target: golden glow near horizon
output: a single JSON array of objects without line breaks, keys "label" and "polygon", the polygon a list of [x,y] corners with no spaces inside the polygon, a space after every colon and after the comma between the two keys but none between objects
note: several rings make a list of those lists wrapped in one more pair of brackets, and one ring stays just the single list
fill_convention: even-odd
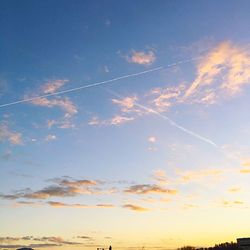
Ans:
[{"label": "golden glow near horizon", "polygon": [[249,116],[250,98],[250,44],[249,13],[250,1],[210,1],[206,2],[160,1],[110,2],[96,1],[13,1],[0,1],[0,30],[3,35],[0,52],[3,63],[0,74],[0,249],[13,249],[23,246],[47,249],[94,249],[111,245],[116,249],[173,249],[186,245],[202,247],[250,236],[250,181],[250,120]]}]

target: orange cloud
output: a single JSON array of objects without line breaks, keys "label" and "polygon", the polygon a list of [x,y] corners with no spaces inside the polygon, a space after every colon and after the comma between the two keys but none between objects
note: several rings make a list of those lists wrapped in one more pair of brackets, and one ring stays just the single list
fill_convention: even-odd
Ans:
[{"label": "orange cloud", "polygon": [[228,191],[232,193],[235,193],[240,191],[242,189],[238,187],[231,187],[233,188],[229,188]]},{"label": "orange cloud", "polygon": [[120,125],[134,120],[134,117],[131,117],[119,115],[116,115],[110,119],[104,120],[100,120],[98,117],[94,116],[88,123],[89,125],[96,126],[106,126],[111,125],[118,126]]},{"label": "orange cloud", "polygon": [[54,107],[58,107],[62,109],[69,114],[72,115],[76,114],[78,112],[76,106],[67,98],[59,98],[59,97],[54,99],[50,99],[43,97],[41,98],[35,99],[31,101],[30,102],[34,105],[46,107],[50,108]]},{"label": "orange cloud", "polygon": [[125,193],[136,194],[140,194],[140,195],[152,193],[161,194],[171,194],[173,195],[177,193],[177,190],[173,189],[168,189],[157,185],[143,184],[141,185],[133,185],[129,187],[129,188],[124,191]]},{"label": "orange cloud", "polygon": [[53,207],[58,207],[58,208],[62,207],[79,208],[114,208],[115,206],[111,204],[100,204],[94,205],[78,204],[79,203],[73,204],[69,204],[61,202],[60,202],[51,201],[47,202],[47,204]]},{"label": "orange cloud", "polygon": [[42,88],[42,92],[45,94],[49,94],[54,93],[68,82],[70,81],[68,80],[63,80],[57,79],[59,80],[50,81],[45,84]]},{"label": "orange cloud", "polygon": [[177,170],[177,175],[180,176],[182,182],[188,182],[197,181],[206,177],[219,177],[222,173],[223,172],[222,170],[214,169],[200,169],[202,170],[184,171]]},{"label": "orange cloud", "polygon": [[131,96],[133,97],[127,97],[120,99],[112,99],[112,103],[119,105],[121,107],[121,111],[126,113],[130,112],[134,112],[138,109],[135,109],[135,104],[138,99],[136,96]]},{"label": "orange cloud", "polygon": [[206,57],[202,60],[198,66],[196,79],[192,83],[190,87],[186,90],[185,95],[185,99],[190,98],[190,102],[198,102],[202,103],[211,104],[217,102],[221,96],[231,96],[236,94],[240,92],[244,86],[250,84],[250,57],[249,53],[243,49],[236,46],[229,42],[223,42],[209,52]]},{"label": "orange cloud", "polygon": [[141,212],[149,211],[149,209],[139,206],[131,204],[126,204],[121,207],[126,208],[134,211]]},{"label": "orange cloud", "polygon": [[23,144],[22,143],[22,134],[11,130],[10,129],[8,126],[7,122],[4,122],[0,123],[0,142],[3,141],[7,141],[12,144],[17,145]]}]

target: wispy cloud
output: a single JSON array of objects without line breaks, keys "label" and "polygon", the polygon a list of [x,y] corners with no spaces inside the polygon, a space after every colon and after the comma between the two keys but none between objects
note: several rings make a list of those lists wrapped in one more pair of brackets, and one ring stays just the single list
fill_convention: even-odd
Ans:
[{"label": "wispy cloud", "polygon": [[237,206],[242,205],[245,203],[243,201],[237,200],[230,201],[226,200],[222,201],[221,204],[225,207],[232,207],[236,205]]},{"label": "wispy cloud", "polygon": [[197,75],[195,79],[185,93],[185,98],[190,98],[190,101],[203,103],[212,104],[220,100],[224,96],[232,96],[239,93],[243,88],[244,86],[249,85],[250,79],[250,56],[249,52],[245,49],[238,47],[234,45],[230,42],[223,42],[209,52],[206,57],[202,59],[197,68]]},{"label": "wispy cloud", "polygon": [[[58,247],[68,245],[79,245],[83,243],[79,242],[78,242],[66,240],[61,237],[56,236],[51,236],[47,237],[47,236],[42,237],[28,236],[25,236],[21,237],[0,237],[0,242],[3,244],[0,244],[0,248],[19,248],[23,247],[36,248],[55,247]],[[20,241],[25,242],[30,242],[30,244],[21,244],[19,243]]]},{"label": "wispy cloud", "polygon": [[47,107],[47,108],[58,107],[65,111],[67,114],[72,115],[76,114],[78,112],[76,107],[69,99],[65,97],[66,98],[56,97],[58,98],[50,99],[46,98],[42,98],[36,99],[30,102],[33,104],[33,105]]},{"label": "wispy cloud", "polygon": [[125,57],[128,62],[131,63],[139,64],[144,65],[151,65],[156,59],[155,53],[151,50],[147,51],[135,51],[133,50],[130,55],[129,55]]},{"label": "wispy cloud", "polygon": [[138,99],[137,96],[127,96],[129,97],[125,97],[121,99],[112,99],[112,103],[115,104],[119,105],[121,109],[121,112],[127,113],[134,112],[140,112],[140,110],[138,110],[138,108],[135,104]]},{"label": "wispy cloud", "polygon": [[153,193],[158,194],[169,194],[173,195],[177,193],[177,190],[173,189],[164,188],[164,187],[158,185],[152,184],[143,184],[139,185],[133,185],[123,191],[126,193],[132,194],[136,194],[141,195]]},{"label": "wispy cloud", "polygon": [[0,198],[5,199],[14,200],[22,198],[29,199],[47,199],[51,197],[70,197],[82,194],[98,194],[101,192],[99,188],[98,187],[99,182],[95,181],[82,179],[78,180],[58,179],[53,180],[57,184],[44,187],[44,188],[37,191],[33,191],[30,189],[21,190],[13,193],[14,194],[0,194]]},{"label": "wispy cloud", "polygon": [[50,81],[45,84],[42,88],[42,92],[45,94],[55,93],[56,91],[62,87],[68,82],[70,81],[68,80],[63,80],[57,79],[59,80]]},{"label": "wispy cloud", "polygon": [[33,93],[30,98],[30,96],[27,96],[24,98],[30,101],[28,102],[34,105],[49,108],[55,108],[55,107],[59,108],[65,113],[63,117],[59,119],[55,120],[56,119],[48,120],[47,123],[48,128],[50,128],[55,125],[56,125],[60,128],[72,128],[75,126],[72,122],[72,117],[78,113],[78,110],[76,106],[68,97],[64,97],[56,96],[52,98],[50,95],[53,95],[58,92],[59,89],[65,85],[68,81],[69,80],[58,80],[50,81],[43,85],[38,92],[41,97],[33,97],[34,95]]},{"label": "wispy cloud", "polygon": [[52,141],[57,139],[56,135],[50,134],[46,136],[45,141]]},{"label": "wispy cloud", "polygon": [[237,193],[241,191],[241,188],[239,187],[232,187],[228,189],[228,192],[233,193]]},{"label": "wispy cloud", "polygon": [[153,175],[153,179],[157,181],[160,185],[164,185],[168,183],[169,181],[164,170],[159,169],[155,171],[154,171]]},{"label": "wispy cloud", "polygon": [[220,179],[223,172],[223,170],[217,169],[201,169],[197,170],[190,170],[186,171],[180,170],[176,170],[177,177],[178,175],[181,183],[182,182],[186,183],[189,182],[195,182],[203,180],[205,178],[209,177],[215,179],[213,180],[217,180]]},{"label": "wispy cloud", "polygon": [[151,210],[150,209],[136,205],[132,204],[125,204],[121,207],[128,209],[138,212],[143,212]]},{"label": "wispy cloud", "polygon": [[89,125],[96,126],[107,126],[111,125],[118,126],[120,125],[134,120],[134,117],[120,115],[116,115],[112,117],[112,118],[104,120],[100,120],[97,116],[92,117],[92,118],[88,123]]},{"label": "wispy cloud", "polygon": [[77,203],[71,204],[60,202],[53,201],[49,201],[48,203],[47,201],[47,204],[53,207],[57,207],[58,208],[62,207],[77,208],[113,208],[116,207],[112,204],[101,204],[93,205],[81,204]]},{"label": "wispy cloud", "polygon": [[185,88],[185,84],[181,84],[177,86],[171,86],[152,89],[147,95],[151,97],[150,103],[154,104],[153,105],[153,108],[159,112],[164,112],[169,111],[171,107],[181,103],[183,102],[183,95]]},{"label": "wispy cloud", "polygon": [[22,134],[18,132],[14,131],[12,131],[9,127],[7,122],[4,122],[0,123],[0,142],[8,141],[10,143],[15,145],[19,145],[22,144]]}]

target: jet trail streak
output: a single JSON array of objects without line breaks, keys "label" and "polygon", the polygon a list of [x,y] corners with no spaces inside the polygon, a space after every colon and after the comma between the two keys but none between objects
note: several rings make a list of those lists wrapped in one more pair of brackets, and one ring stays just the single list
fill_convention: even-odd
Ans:
[{"label": "jet trail streak", "polygon": [[[180,125],[170,118],[168,116],[164,115],[157,111],[144,105],[134,102],[134,105],[150,113],[152,113],[167,121],[168,121],[171,126],[175,127],[180,130],[187,134],[192,136],[204,142],[213,146],[214,147],[218,148],[218,145],[211,140],[192,131]],[[106,90],[115,96],[121,99],[124,98],[124,97],[111,90],[107,89]]]},{"label": "jet trail streak", "polygon": [[132,77],[135,77],[153,72],[158,71],[171,67],[181,64],[184,64],[193,61],[201,59],[203,57],[196,57],[190,59],[179,61],[175,63],[169,64],[165,66],[161,66],[153,68],[152,69],[143,71],[136,73],[125,75],[107,80],[94,83],[74,88],[72,88],[48,94],[42,95],[37,96],[24,99],[7,103],[3,104],[0,105],[0,108],[19,104],[23,103],[28,102],[42,98],[59,95],[60,94],[64,94],[81,90],[107,84],[113,82]]}]

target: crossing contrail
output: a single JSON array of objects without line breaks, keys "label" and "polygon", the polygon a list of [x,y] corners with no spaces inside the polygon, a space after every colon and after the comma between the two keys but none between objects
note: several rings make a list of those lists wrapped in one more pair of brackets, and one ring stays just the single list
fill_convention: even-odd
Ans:
[{"label": "crossing contrail", "polygon": [[107,80],[97,82],[81,86],[64,90],[55,92],[53,93],[41,95],[36,96],[15,101],[3,104],[0,104],[0,108],[19,104],[36,100],[42,98],[54,96],[61,94],[65,94],[67,93],[74,92],[85,89],[107,84],[113,82],[119,81],[120,80],[138,76],[150,73],[151,72],[159,71],[164,69],[178,65],[187,63],[198,60],[202,58],[202,56],[198,56],[200,57],[196,57],[185,60],[180,61],[170,64],[163,66],[156,67],[151,69],[131,74],[129,74],[121,76]]},{"label": "crossing contrail", "polygon": [[[219,147],[216,143],[209,139],[201,135],[196,133],[189,129],[188,129],[177,123],[173,120],[167,116],[153,109],[141,104],[137,102],[134,102],[134,105],[150,113],[152,113],[167,121],[172,126],[182,131],[187,134],[196,138],[204,142],[213,146],[214,147],[219,148]],[[115,96],[121,99],[124,98],[124,97],[109,89],[105,89],[109,92]]]}]

